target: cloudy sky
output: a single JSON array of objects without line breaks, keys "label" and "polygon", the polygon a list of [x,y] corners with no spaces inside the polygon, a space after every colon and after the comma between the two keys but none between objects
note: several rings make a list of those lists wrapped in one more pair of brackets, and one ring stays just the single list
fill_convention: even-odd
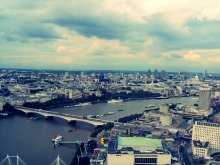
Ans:
[{"label": "cloudy sky", "polygon": [[216,72],[220,72],[220,0],[111,0],[52,0],[48,1],[42,0],[1,0],[0,5],[0,67],[15,68],[65,69],[68,70],[77,69],[88,69],[97,70],[101,69],[130,70],[164,69],[168,71],[204,71],[205,67],[209,71]]}]

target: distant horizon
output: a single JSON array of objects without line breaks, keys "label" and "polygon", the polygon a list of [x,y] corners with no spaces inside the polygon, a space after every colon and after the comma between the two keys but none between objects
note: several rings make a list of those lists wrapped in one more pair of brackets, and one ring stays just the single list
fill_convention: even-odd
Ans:
[{"label": "distant horizon", "polygon": [[[66,72],[94,72],[92,71],[97,72],[148,72],[148,70],[151,70],[152,73],[154,73],[155,69],[138,70],[126,70],[110,69],[73,69],[69,70],[61,69],[49,69],[33,68],[1,68],[0,66],[0,70],[20,70],[27,71],[25,70],[30,71],[32,70],[37,71],[49,71]],[[157,69],[157,70],[159,73],[164,70],[167,73],[180,73],[178,72],[185,73],[189,73],[200,74],[204,74],[204,72],[188,71],[167,71],[163,69]],[[220,72],[206,72],[209,74],[220,74]]]}]

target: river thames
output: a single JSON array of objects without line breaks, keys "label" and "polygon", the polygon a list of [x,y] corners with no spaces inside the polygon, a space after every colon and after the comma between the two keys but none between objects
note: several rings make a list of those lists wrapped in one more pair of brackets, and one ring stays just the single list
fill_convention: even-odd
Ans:
[{"label": "river thames", "polygon": [[[68,164],[70,164],[76,150],[73,145],[64,145],[58,147],[54,149],[52,145],[51,139],[58,134],[62,135],[64,138],[64,140],[70,141],[74,141],[78,140],[82,141],[86,141],[90,135],[92,131],[92,127],[86,124],[81,124],[71,125],[64,121],[57,119],[53,121],[43,119],[42,117],[38,117],[34,120],[30,120],[27,116],[15,116],[8,118],[0,119],[0,161],[4,159],[7,154],[12,155],[19,155],[27,164],[32,165],[49,165],[58,155]],[[55,111],[59,112],[72,114],[85,116],[90,115],[101,115],[105,114],[109,112],[115,112],[111,115],[107,115],[102,117],[102,119],[112,120],[116,120],[121,117],[127,116],[131,114],[142,113],[147,105],[154,105],[159,107],[160,104],[167,103],[182,103],[188,105],[192,105],[197,102],[197,99],[193,99],[190,97],[184,97],[180,98],[173,98],[160,100],[156,99],[142,100],[137,100],[127,101],[120,103],[100,103],[81,107],[77,107],[67,108],[67,107],[51,109],[51,111]],[[75,131],[69,132],[69,130],[75,128],[77,129]],[[118,109],[123,109],[123,111],[118,111]]]}]

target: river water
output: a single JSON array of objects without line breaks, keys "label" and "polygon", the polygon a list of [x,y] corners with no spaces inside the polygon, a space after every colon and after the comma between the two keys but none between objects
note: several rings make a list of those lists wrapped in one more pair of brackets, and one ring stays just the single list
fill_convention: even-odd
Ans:
[{"label": "river water", "polygon": [[[70,164],[76,150],[73,145],[63,145],[53,149],[51,139],[58,134],[62,135],[66,141],[75,141],[77,140],[86,141],[93,130],[92,127],[86,124],[78,123],[74,125],[67,124],[67,122],[62,120],[56,119],[52,121],[46,120],[39,116],[35,120],[31,120],[25,116],[16,116],[8,118],[0,119],[0,161],[4,159],[7,154],[12,155],[19,155],[27,164],[32,165],[49,165],[58,155],[68,164]],[[51,110],[66,113],[80,115],[100,115],[105,114],[108,112],[115,112],[111,115],[103,116],[102,119],[112,120],[116,120],[121,117],[136,113],[140,113],[143,112],[146,106],[151,104],[157,106],[164,103],[182,103],[188,105],[192,105],[198,101],[189,97],[185,97],[183,98],[175,98],[159,100],[155,99],[143,100],[138,100],[128,101],[120,103],[99,103],[94,105],[90,105],[81,107],[63,108],[56,108]],[[73,128],[77,129],[71,132],[68,131]],[[118,111],[118,109],[123,109],[123,111]]]}]

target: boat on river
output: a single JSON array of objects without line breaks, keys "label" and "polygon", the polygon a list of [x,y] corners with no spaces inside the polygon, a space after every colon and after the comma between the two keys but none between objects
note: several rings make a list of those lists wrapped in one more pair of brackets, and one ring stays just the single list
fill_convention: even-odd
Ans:
[{"label": "boat on river", "polygon": [[116,103],[123,102],[123,100],[121,99],[115,100],[117,99],[113,99],[106,102],[109,103]]},{"label": "boat on river", "polygon": [[156,97],[156,99],[168,99],[170,97],[161,96],[160,97]]},{"label": "boat on river", "polygon": [[53,142],[56,144],[62,141],[63,139],[64,138],[60,135],[58,135],[52,139],[52,143]]},{"label": "boat on river", "polygon": [[78,129],[74,128],[72,130],[71,128],[68,132],[76,131]]},{"label": "boat on river", "polygon": [[80,103],[75,105],[75,107],[79,107],[84,106],[91,105],[91,102],[87,102],[83,103]]},{"label": "boat on river", "polygon": [[113,112],[108,112],[107,115],[111,115],[115,113]]}]

